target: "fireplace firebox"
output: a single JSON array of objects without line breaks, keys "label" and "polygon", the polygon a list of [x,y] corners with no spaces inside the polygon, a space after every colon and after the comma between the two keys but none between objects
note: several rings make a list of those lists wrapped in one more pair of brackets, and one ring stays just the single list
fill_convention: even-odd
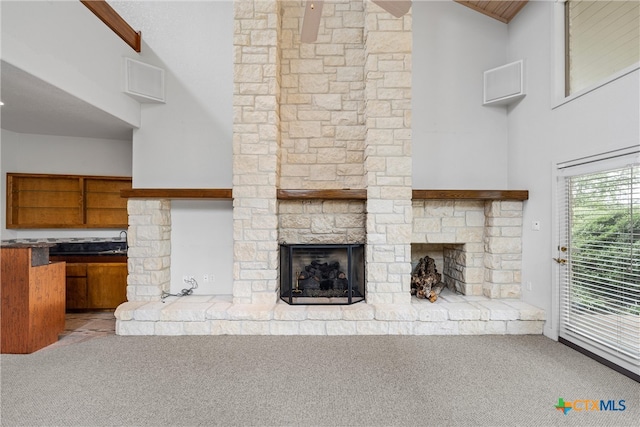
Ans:
[{"label": "fireplace firebox", "polygon": [[347,305],[365,300],[365,260],[364,245],[360,244],[281,244],[280,249],[280,289],[281,299],[292,305]]}]

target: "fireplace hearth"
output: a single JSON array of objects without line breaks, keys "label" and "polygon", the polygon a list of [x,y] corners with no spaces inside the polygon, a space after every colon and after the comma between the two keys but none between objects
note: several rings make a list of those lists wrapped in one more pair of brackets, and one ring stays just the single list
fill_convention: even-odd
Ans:
[{"label": "fireplace hearth", "polygon": [[365,300],[365,266],[364,245],[360,244],[282,244],[280,248],[281,278],[280,289],[281,299],[292,305],[347,305]]}]

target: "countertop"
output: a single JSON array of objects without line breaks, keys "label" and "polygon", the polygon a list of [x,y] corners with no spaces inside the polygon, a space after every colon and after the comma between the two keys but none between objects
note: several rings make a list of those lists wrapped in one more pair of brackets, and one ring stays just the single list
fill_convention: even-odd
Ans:
[{"label": "countertop", "polygon": [[56,245],[56,243],[48,242],[22,242],[2,241],[0,247],[5,248],[48,248],[52,247]]}]

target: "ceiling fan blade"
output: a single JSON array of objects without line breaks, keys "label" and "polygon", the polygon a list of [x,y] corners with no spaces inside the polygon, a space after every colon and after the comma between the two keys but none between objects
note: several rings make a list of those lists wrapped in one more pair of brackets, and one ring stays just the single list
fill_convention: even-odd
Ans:
[{"label": "ceiling fan blade", "polygon": [[307,0],[305,6],[305,13],[304,15],[301,33],[301,42],[306,43],[316,42],[317,38],[324,0]]},{"label": "ceiling fan blade", "polygon": [[407,13],[411,7],[413,1],[409,0],[373,0],[373,2],[397,18],[401,17]]}]

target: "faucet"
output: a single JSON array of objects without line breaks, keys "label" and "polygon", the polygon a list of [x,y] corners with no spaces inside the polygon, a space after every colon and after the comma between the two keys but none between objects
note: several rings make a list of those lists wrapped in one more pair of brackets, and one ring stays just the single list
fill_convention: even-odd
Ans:
[{"label": "faucet", "polygon": [[124,234],[124,240],[127,241],[128,235],[127,237],[127,232],[126,230],[122,230],[119,235],[119,239],[122,240],[123,240],[123,232]]}]

